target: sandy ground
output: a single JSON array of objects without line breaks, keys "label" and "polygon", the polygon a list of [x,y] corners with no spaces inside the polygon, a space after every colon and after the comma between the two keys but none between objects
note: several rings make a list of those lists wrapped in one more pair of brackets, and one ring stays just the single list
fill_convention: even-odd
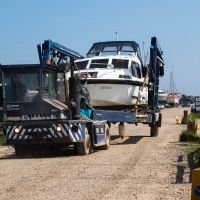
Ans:
[{"label": "sandy ground", "polygon": [[180,108],[168,108],[162,110],[163,121],[162,126],[159,131],[159,136],[155,138],[150,137],[150,129],[148,125],[139,124],[138,126],[131,124],[125,124],[126,135],[122,140],[118,135],[118,129],[117,125],[112,125],[111,130],[111,146],[109,150],[96,150],[91,154],[87,156],[79,156],[71,149],[66,150],[57,156],[51,157],[39,156],[41,157],[31,157],[24,159],[17,159],[11,146],[0,146],[0,199],[27,199],[36,200],[45,199],[52,200],[56,199],[81,200],[100,200],[104,199],[119,200],[129,199],[148,200],[169,200],[189,200],[191,195],[191,175],[193,168],[193,159],[182,151],[179,141],[179,136],[182,130],[186,130],[186,125],[176,124],[175,114],[181,119],[185,110],[189,110],[189,108]]}]

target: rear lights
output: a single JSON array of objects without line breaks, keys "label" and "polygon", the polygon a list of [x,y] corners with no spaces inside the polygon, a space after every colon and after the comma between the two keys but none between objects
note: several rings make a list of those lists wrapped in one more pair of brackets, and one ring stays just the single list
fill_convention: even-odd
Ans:
[{"label": "rear lights", "polygon": [[72,128],[72,132],[74,133],[78,131],[78,126],[77,125],[73,125]]}]

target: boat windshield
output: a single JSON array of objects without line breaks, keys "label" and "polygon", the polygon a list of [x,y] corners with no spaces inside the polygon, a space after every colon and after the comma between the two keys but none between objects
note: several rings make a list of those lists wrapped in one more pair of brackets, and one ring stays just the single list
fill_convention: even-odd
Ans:
[{"label": "boat windshield", "polygon": [[100,52],[102,51],[103,45],[104,44],[98,44],[94,45],[90,51],[89,50],[88,57],[99,56]]},{"label": "boat windshield", "polygon": [[15,70],[11,71],[9,70],[4,72],[4,82],[5,100],[4,98],[5,103],[10,102],[8,103],[17,102],[24,102],[31,101],[34,96],[38,94],[39,90],[40,80],[40,71],[38,70],[24,70],[23,72],[20,70]]},{"label": "boat windshield", "polygon": [[102,56],[109,55],[118,55],[118,51],[120,50],[120,44],[118,43],[107,43],[109,44],[105,44],[103,49],[100,55]]},{"label": "boat windshield", "polygon": [[87,55],[89,57],[98,56],[115,55],[129,55],[134,53],[137,52],[136,46],[133,46],[132,42],[122,42],[116,41],[118,42],[111,42],[95,43],[90,50]]}]

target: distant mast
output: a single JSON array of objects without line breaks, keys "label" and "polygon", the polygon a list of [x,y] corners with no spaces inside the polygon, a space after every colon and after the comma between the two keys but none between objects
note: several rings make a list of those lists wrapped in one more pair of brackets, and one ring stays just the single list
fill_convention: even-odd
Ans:
[{"label": "distant mast", "polygon": [[172,72],[170,72],[170,87],[169,91],[170,93],[174,93],[177,92],[177,91],[174,79],[173,72],[173,65],[172,67]]},{"label": "distant mast", "polygon": [[169,88],[170,93],[174,93],[174,85],[173,72],[173,65],[172,67],[172,72],[170,72],[170,90]]},{"label": "distant mast", "polygon": [[170,74],[170,87],[169,92],[172,93],[173,93],[173,75],[171,71]]}]

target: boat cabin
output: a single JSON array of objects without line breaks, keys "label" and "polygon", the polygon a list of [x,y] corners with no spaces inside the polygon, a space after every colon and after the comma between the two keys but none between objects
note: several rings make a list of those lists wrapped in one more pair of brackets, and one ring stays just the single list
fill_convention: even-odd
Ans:
[{"label": "boat cabin", "polygon": [[[122,69],[130,71],[130,76],[125,77],[129,79],[133,76],[137,78],[143,78],[144,76],[144,69],[143,65],[139,46],[136,42],[132,41],[111,41],[109,42],[102,42],[94,43],[92,47],[90,49],[87,54],[87,58],[79,60],[76,61],[76,63],[78,70],[99,69]],[[125,78],[123,77],[117,77],[120,78]]]},{"label": "boat cabin", "polygon": [[136,42],[132,41],[112,41],[108,42],[102,42],[94,43],[90,50],[88,51],[87,56],[88,57],[99,56],[116,55],[131,55],[136,54],[142,62],[140,50],[139,46]]}]

